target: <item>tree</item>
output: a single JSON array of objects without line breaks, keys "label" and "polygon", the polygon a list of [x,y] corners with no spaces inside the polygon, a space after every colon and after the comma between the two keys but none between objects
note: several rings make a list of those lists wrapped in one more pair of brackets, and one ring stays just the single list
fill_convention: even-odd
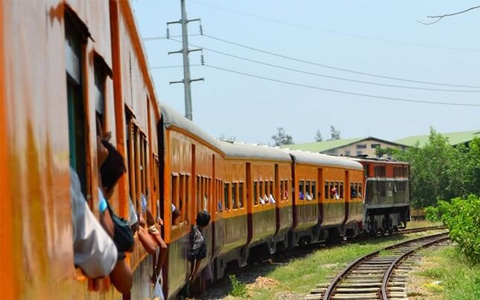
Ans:
[{"label": "tree", "polygon": [[375,153],[377,157],[383,157],[386,153],[389,156],[393,155],[395,153],[395,149],[390,147],[384,148],[382,148],[379,146],[375,148]]},{"label": "tree", "polygon": [[397,159],[409,162],[411,179],[412,202],[415,207],[424,207],[434,205],[441,199],[451,199],[457,197],[465,197],[471,193],[478,194],[480,190],[477,185],[480,183],[480,139],[475,139],[470,143],[470,147],[459,145],[455,147],[449,144],[447,139],[431,128],[429,140],[423,147],[416,146],[403,151],[395,151],[394,156]]},{"label": "tree", "polygon": [[476,7],[471,7],[462,11],[442,15],[432,16],[428,16],[428,18],[435,19],[434,21],[430,22],[425,22],[417,21],[420,23],[424,25],[431,25],[436,23],[442,20],[443,18],[448,17],[449,17],[461,14],[468,12],[472,10],[479,9],[480,7],[480,6],[474,6]]},{"label": "tree", "polygon": [[277,127],[278,133],[277,135],[273,135],[272,138],[275,142],[274,146],[278,146],[292,144],[294,143],[292,138],[290,135],[286,134],[283,128],[284,127]]},{"label": "tree", "polygon": [[323,141],[323,138],[321,133],[320,130],[317,130],[315,134],[315,137],[314,138],[316,142],[320,142]]},{"label": "tree", "polygon": [[342,133],[338,130],[336,130],[335,126],[331,125],[330,127],[331,131],[331,140],[339,140],[340,138],[340,133]]}]

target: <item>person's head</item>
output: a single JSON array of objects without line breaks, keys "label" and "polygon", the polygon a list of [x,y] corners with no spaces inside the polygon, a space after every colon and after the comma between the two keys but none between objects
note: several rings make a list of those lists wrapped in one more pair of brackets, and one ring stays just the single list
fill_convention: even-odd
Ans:
[{"label": "person's head", "polygon": [[175,225],[176,225],[178,220],[181,215],[180,211],[178,210],[174,204],[171,205],[172,217],[172,224]]},{"label": "person's head", "polygon": [[104,189],[107,194],[110,194],[120,178],[126,171],[126,167],[122,155],[117,151],[113,145],[103,139],[101,142],[104,147],[108,150],[108,155],[100,167],[100,171],[102,183]]},{"label": "person's head", "polygon": [[201,227],[203,227],[207,226],[210,220],[210,214],[206,211],[200,211],[197,215],[196,220],[196,224]]}]

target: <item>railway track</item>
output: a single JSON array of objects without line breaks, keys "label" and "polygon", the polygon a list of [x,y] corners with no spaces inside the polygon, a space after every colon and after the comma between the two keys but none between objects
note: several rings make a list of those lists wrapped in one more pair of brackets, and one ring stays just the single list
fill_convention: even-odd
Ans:
[{"label": "railway track", "polygon": [[396,232],[400,234],[405,234],[421,232],[425,231],[434,230],[439,230],[444,229],[446,228],[442,225],[435,225],[437,226],[432,226],[422,227],[412,228],[402,229]]},{"label": "railway track", "polygon": [[413,261],[407,261],[405,260],[420,249],[440,243],[449,239],[448,233],[441,233],[413,239],[384,248],[366,255],[353,262],[327,285],[318,285],[316,289],[312,290],[311,294],[306,296],[304,300],[340,300],[359,299],[370,300],[407,299],[406,288],[407,274]]}]

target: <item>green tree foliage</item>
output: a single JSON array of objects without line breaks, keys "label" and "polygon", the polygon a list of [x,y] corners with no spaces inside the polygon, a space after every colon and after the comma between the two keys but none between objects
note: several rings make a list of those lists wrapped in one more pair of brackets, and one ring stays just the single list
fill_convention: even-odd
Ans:
[{"label": "green tree foliage", "polygon": [[320,130],[317,129],[316,134],[315,132],[315,136],[314,138],[316,142],[320,142],[323,141],[323,138],[321,133]]},{"label": "green tree foliage", "polygon": [[475,263],[480,263],[480,198],[474,195],[471,195],[466,198],[462,198],[458,197],[451,200],[451,202],[443,201],[439,201],[438,206],[431,211],[436,210],[436,214],[448,228],[451,239],[458,244],[461,250],[466,256],[470,260]]},{"label": "green tree foliage", "polygon": [[385,148],[377,147],[375,149],[375,153],[377,157],[383,157],[386,153],[386,155],[390,156],[394,154],[396,150],[397,149],[389,147]]},{"label": "green tree foliage", "polygon": [[434,206],[439,199],[451,199],[455,197],[464,197],[469,194],[480,194],[480,139],[477,138],[472,141],[468,147],[461,145],[454,147],[449,144],[447,139],[433,129],[431,129],[428,143],[424,147],[414,146],[404,151],[400,150],[395,150],[394,157],[399,160],[406,161],[410,163],[412,201],[414,207],[421,207]]},{"label": "green tree foliage", "polygon": [[336,130],[335,126],[331,125],[330,127],[331,131],[331,140],[340,140],[341,137],[340,136],[341,132],[338,130]]},{"label": "green tree foliage", "polygon": [[277,127],[278,133],[277,135],[273,135],[272,138],[275,142],[275,146],[278,146],[292,144],[294,143],[292,138],[290,135],[286,134],[285,130],[281,127]]}]

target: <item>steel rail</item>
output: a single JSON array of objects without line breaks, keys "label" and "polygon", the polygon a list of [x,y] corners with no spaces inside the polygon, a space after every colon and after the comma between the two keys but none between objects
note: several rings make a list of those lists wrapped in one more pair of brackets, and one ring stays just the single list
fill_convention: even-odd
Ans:
[{"label": "steel rail", "polygon": [[437,234],[416,238],[412,239],[393,245],[386,247],[370,253],[361,257],[350,264],[344,269],[344,271],[337,275],[329,285],[324,295],[323,300],[330,300],[339,282],[344,278],[355,268],[361,263],[366,260],[380,253],[381,251],[386,250],[394,249],[400,247],[409,243],[415,242],[431,238],[440,236],[446,233]]},{"label": "steel rail", "polygon": [[[386,271],[383,277],[381,288],[381,292],[382,298],[384,300],[389,300],[388,293],[388,284],[395,268],[405,259],[417,251],[423,248],[426,248],[432,245],[449,239],[448,233],[443,233],[442,236],[434,240],[427,243],[423,244],[418,247],[407,252],[403,254],[399,257],[393,262],[392,263]],[[428,236],[431,237],[433,236]]]}]

